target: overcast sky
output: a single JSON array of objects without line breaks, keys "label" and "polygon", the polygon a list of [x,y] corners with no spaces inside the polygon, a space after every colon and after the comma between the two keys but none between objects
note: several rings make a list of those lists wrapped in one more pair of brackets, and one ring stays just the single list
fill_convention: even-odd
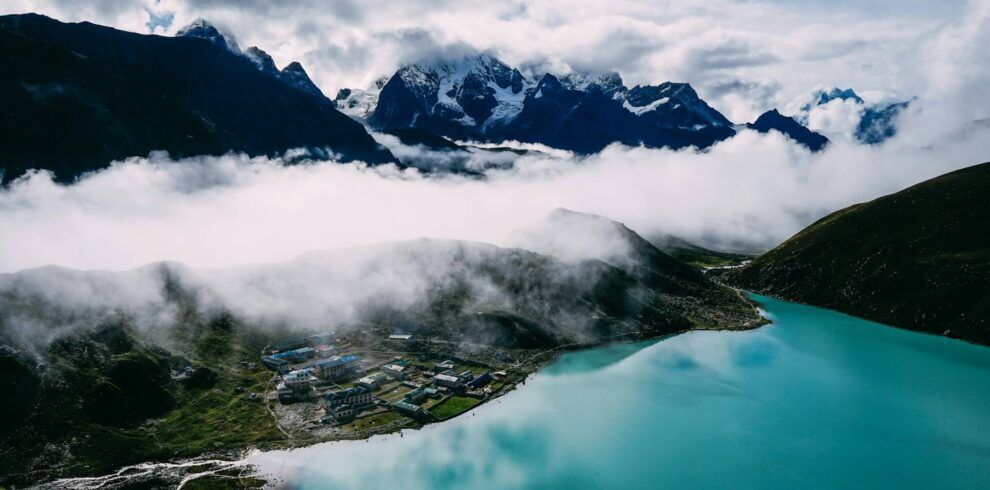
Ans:
[{"label": "overcast sky", "polygon": [[271,53],[280,67],[294,60],[301,61],[319,86],[332,97],[340,87],[365,87],[378,77],[390,74],[402,63],[428,56],[490,49],[510,64],[559,72],[573,70],[618,70],[628,84],[686,80],[733,121],[744,122],[772,107],[793,107],[796,100],[820,86],[853,87],[868,98],[922,96],[931,85],[928,61],[919,57],[946,29],[986,12],[985,2],[901,0],[710,1],[550,0],[520,2],[417,0],[287,0],[283,1],[175,0],[95,1],[55,0],[4,0],[0,5],[3,13],[40,12],[65,21],[90,21],[132,31],[169,35],[199,16],[233,32],[241,47],[256,45]]}]

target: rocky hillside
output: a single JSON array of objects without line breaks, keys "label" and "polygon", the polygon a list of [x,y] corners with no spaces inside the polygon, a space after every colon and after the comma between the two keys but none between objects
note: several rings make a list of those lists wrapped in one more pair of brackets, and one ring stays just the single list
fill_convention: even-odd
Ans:
[{"label": "rocky hillside", "polygon": [[70,180],[84,172],[106,166],[111,161],[162,149],[177,157],[208,154],[217,155],[232,151],[254,155],[277,154],[298,146],[332,150],[346,160],[362,160],[374,163],[394,161],[392,155],[378,144],[359,123],[338,111],[312,84],[301,67],[291,64],[271,77],[248,55],[232,51],[231,44],[202,24],[178,37],[142,35],[87,23],[63,23],[37,14],[0,16],[0,169],[6,182],[33,168],[52,170],[60,180]]},{"label": "rocky hillside", "polygon": [[990,163],[984,163],[935,178],[894,194],[838,211],[818,221],[745,267],[726,275],[729,283],[764,294],[833,309],[890,325],[963,339],[990,345]]}]

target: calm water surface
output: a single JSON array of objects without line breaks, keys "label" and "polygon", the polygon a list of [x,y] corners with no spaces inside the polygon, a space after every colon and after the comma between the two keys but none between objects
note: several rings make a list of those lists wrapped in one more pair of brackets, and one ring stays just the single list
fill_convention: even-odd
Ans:
[{"label": "calm water surface", "polygon": [[307,488],[561,488],[841,488],[898,486],[904,488],[990,488],[990,348],[899,330],[828,311],[757,296],[773,324],[750,332],[694,332],[657,342],[613,346],[569,354],[510,394],[450,422],[367,441],[331,443],[298,450],[259,453],[248,460],[280,483]]}]

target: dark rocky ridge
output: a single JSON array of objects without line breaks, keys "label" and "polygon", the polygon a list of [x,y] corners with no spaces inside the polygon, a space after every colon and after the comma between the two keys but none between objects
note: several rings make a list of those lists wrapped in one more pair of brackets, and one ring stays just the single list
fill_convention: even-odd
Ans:
[{"label": "dark rocky ridge", "polygon": [[841,210],[823,218],[743,268],[725,274],[729,283],[764,294],[837,310],[886,324],[990,345],[990,163],[984,163],[935,178],[899,192]]},{"label": "dark rocky ridge", "polygon": [[69,181],[84,172],[106,166],[111,161],[165,149],[174,157],[242,152],[252,155],[274,155],[296,147],[330,148],[347,160],[362,160],[373,164],[394,161],[393,155],[376,143],[360,124],[336,110],[330,100],[302,91],[264,74],[248,57],[232,52],[213,41],[194,37],[165,37],[132,33],[87,23],[62,23],[37,14],[0,16],[0,156],[3,162],[3,179],[9,181],[31,168],[52,170],[60,180]]}]

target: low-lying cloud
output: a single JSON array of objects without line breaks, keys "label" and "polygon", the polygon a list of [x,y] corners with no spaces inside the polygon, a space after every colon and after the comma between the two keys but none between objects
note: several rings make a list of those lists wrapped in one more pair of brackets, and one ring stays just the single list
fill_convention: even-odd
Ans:
[{"label": "low-lying cloud", "polygon": [[[126,269],[161,260],[172,260],[198,267],[220,267],[245,263],[283,261],[307,251],[426,237],[477,240],[506,246],[513,230],[536,221],[557,206],[601,215],[623,222],[643,235],[672,234],[713,247],[748,250],[768,249],[828,212],[889,193],[940,174],[986,160],[990,144],[986,126],[970,125],[962,137],[919,141],[902,136],[877,147],[837,141],[824,152],[813,155],[776,132],[764,135],[747,130],[703,153],[613,146],[596,155],[581,158],[561,152],[532,153],[515,158],[508,169],[503,160],[483,171],[481,177],[439,173],[425,174],[417,170],[311,161],[289,165],[279,159],[233,155],[173,160],[163,153],[119,162],[68,185],[57,184],[45,172],[28,175],[0,191],[0,271],[7,272],[51,264],[83,269]],[[424,147],[409,152],[429,153]]]}]

